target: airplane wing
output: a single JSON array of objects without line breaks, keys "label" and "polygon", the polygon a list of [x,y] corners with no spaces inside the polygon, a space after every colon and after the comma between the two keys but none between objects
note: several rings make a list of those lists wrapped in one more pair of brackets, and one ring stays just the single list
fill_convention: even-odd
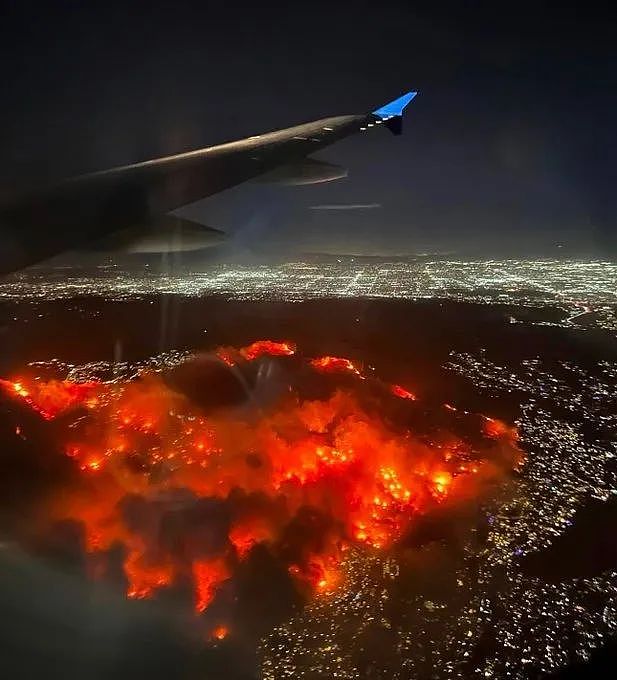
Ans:
[{"label": "airplane wing", "polygon": [[[133,235],[137,242],[152,244],[152,228],[162,247],[173,239],[161,231],[161,219],[171,211],[259,176],[287,179],[290,184],[302,184],[343,177],[336,166],[309,158],[310,154],[355,133],[364,132],[383,125],[395,134],[401,134],[403,109],[418,93],[410,92],[367,114],[335,116],[198,150],[94,173],[67,180],[55,186],[29,194],[0,207],[0,275],[17,270],[63,252],[90,243],[101,243],[118,233]],[[206,239],[195,238],[194,231],[199,225],[191,224],[192,242],[203,245]],[[203,227],[204,231],[213,232],[220,236],[221,232]],[[158,246],[149,245],[148,253]]]}]

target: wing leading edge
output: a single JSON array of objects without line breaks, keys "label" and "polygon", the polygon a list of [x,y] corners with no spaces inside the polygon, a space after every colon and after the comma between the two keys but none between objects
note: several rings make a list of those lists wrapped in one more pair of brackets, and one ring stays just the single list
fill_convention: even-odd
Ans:
[{"label": "wing leading edge", "polygon": [[344,138],[383,124],[395,134],[400,134],[403,110],[418,93],[409,92],[368,114],[335,116],[202,149],[94,173],[63,181],[59,184],[24,196],[0,208],[0,274],[19,269],[65,251],[102,239],[121,230],[138,228],[141,234],[152,224],[160,224],[160,217],[173,210],[269,172],[282,165],[300,162],[311,154]]}]

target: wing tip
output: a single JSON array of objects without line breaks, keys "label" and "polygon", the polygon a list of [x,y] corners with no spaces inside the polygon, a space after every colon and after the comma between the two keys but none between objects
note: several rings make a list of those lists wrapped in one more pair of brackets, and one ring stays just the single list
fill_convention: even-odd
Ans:
[{"label": "wing tip", "polygon": [[395,116],[402,116],[403,111],[408,104],[415,98],[418,93],[417,91],[410,91],[389,102],[377,109],[371,112],[374,115],[384,120],[386,120]]}]

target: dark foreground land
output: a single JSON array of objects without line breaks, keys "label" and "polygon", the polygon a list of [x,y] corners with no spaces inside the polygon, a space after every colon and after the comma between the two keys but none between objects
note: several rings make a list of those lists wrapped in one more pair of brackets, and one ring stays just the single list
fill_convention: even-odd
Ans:
[{"label": "dark foreground land", "polygon": [[[539,324],[562,322],[566,315],[561,309],[551,307],[515,308],[509,305],[486,305],[435,300],[417,301],[369,299],[319,299],[300,303],[233,301],[215,297],[202,299],[170,295],[117,301],[94,297],[44,302],[5,302],[0,305],[0,372],[4,373],[31,361],[44,361],[54,358],[75,364],[105,360],[136,361],[167,350],[211,350],[220,345],[242,346],[262,337],[294,341],[306,356],[325,354],[346,356],[375,367],[385,379],[398,376],[441,392],[444,386],[435,373],[452,351],[473,353],[488,347],[495,362],[512,363],[539,356],[546,362],[575,359],[581,364],[594,363],[601,357],[608,360],[617,358],[617,345],[603,330],[593,329],[582,333],[577,328]],[[509,323],[513,310],[523,323]]]}]

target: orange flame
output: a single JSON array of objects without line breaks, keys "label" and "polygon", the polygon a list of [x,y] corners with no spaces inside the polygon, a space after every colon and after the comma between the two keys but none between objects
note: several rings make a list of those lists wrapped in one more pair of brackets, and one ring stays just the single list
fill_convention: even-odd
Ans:
[{"label": "orange flame", "polygon": [[217,558],[210,560],[196,560],[193,564],[193,575],[195,583],[195,591],[196,595],[195,608],[198,613],[205,611],[214,598],[221,583],[228,579],[231,575],[223,559]]},{"label": "orange flame", "polygon": [[217,626],[212,630],[211,634],[211,638],[215,640],[220,641],[224,640],[229,634],[229,630],[226,626],[221,624]]},{"label": "orange flame", "polygon": [[168,564],[149,564],[140,552],[130,552],[124,564],[124,570],[129,583],[127,590],[127,597],[134,599],[141,599],[150,597],[156,590],[172,584],[174,579],[174,570],[172,565]]},{"label": "orange flame", "polygon": [[[449,432],[442,442],[420,437],[417,433],[392,429],[377,415],[368,415],[353,392],[338,390],[324,400],[304,400],[294,393],[255,419],[242,420],[236,415],[224,412],[207,417],[184,396],[171,390],[158,374],[142,375],[139,380],[113,383],[22,380],[0,382],[5,389],[49,419],[77,407],[85,409],[86,418],[79,417],[67,430],[66,453],[82,472],[82,489],[64,489],[53,505],[52,518],[74,518],[84,523],[87,554],[101,560],[115,543],[126,548],[124,567],[129,598],[146,598],[192,574],[196,612],[206,611],[222,584],[233,576],[232,566],[246,559],[256,545],[265,544],[281,559],[296,583],[316,594],[333,592],[342,582],[341,562],[343,549],[352,544],[372,550],[385,550],[401,538],[417,516],[477,488],[465,480],[485,478],[482,462],[495,456],[513,466],[521,459],[516,443],[516,429],[492,418],[483,418],[483,436],[498,440],[475,451],[468,442]],[[236,508],[234,498],[259,499],[259,504],[231,512],[233,519],[223,538],[226,543],[214,557],[204,558],[199,538],[183,537],[182,559],[157,542],[157,520],[144,529],[127,524],[119,508],[127,494],[140,499],[157,509],[166,493],[184,487],[194,499],[208,497]],[[307,505],[315,509],[327,520],[319,540],[310,539],[310,527],[300,550],[287,556],[288,529]],[[232,361],[250,361],[262,355],[289,356],[296,352],[292,343],[262,340],[240,350],[225,350]],[[309,361],[319,371],[360,375],[359,369],[348,359],[326,356]],[[417,397],[397,384],[386,386],[395,396],[412,401]]]},{"label": "orange flame", "polygon": [[261,340],[255,342],[248,346],[241,349],[240,353],[246,360],[250,361],[264,355],[277,356],[290,356],[295,354],[296,349],[294,343],[284,342],[278,342],[270,340]]},{"label": "orange flame", "polygon": [[485,416],[483,420],[483,427],[485,434],[489,437],[497,439],[498,438],[508,438],[515,442],[518,435],[515,427],[511,427],[505,424],[503,421]]},{"label": "orange flame", "polygon": [[10,394],[16,395],[22,399],[45,419],[51,420],[61,413],[75,406],[84,406],[89,409],[97,406],[96,392],[101,385],[97,382],[91,382],[77,383],[66,381],[53,380],[45,382],[21,378],[14,381],[0,380],[0,385]]},{"label": "orange flame", "polygon": [[390,390],[393,395],[403,399],[408,399],[414,401],[418,398],[414,394],[400,385],[396,384],[390,385]]},{"label": "orange flame", "polygon": [[357,375],[361,375],[360,370],[354,365],[352,361],[344,357],[328,356],[324,356],[311,360],[311,365],[317,370],[325,372],[349,372]]}]

